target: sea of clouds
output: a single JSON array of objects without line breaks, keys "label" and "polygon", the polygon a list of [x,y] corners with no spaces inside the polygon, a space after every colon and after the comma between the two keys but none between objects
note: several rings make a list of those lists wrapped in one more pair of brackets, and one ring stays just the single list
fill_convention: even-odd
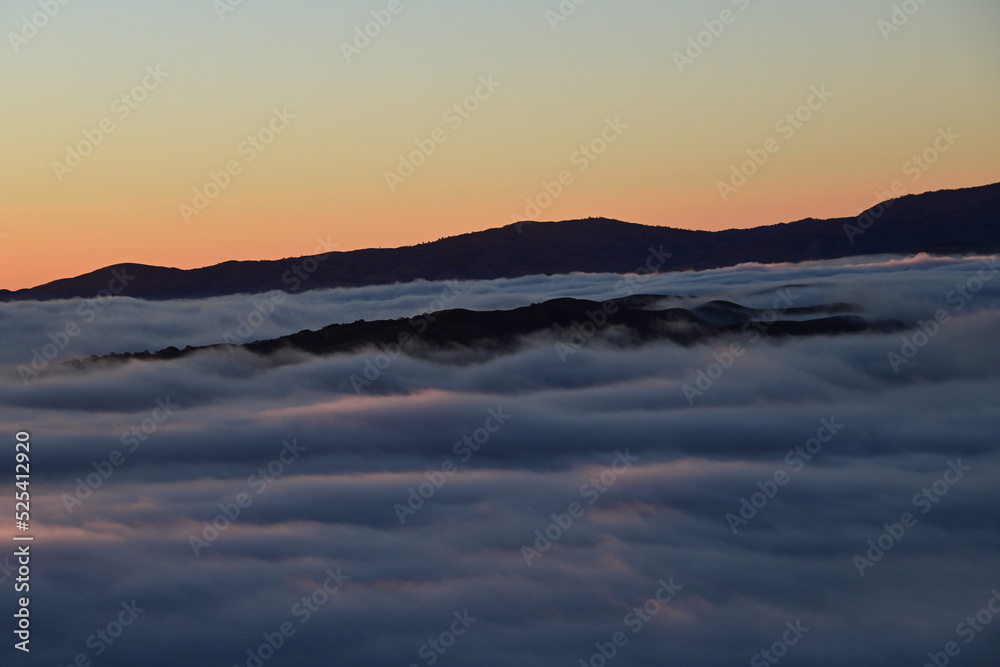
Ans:
[{"label": "sea of clouds", "polygon": [[[291,294],[253,329],[252,340],[340,322],[412,316],[445,307],[507,309],[564,296],[601,300],[634,292],[684,296],[691,305],[718,298],[767,309],[781,290],[791,290],[799,307],[846,301],[870,319],[906,321],[912,328],[894,333],[753,340],[741,334],[686,348],[667,342],[635,347],[609,346],[596,337],[568,356],[558,354],[558,336],[538,336],[513,354],[392,358],[377,349],[319,358],[288,354],[270,359],[217,349],[170,362],[100,365],[81,370],[60,363],[84,355],[218,343],[259,305],[262,295],[158,303],[119,298],[105,305],[36,376],[18,372],[79,314],[82,301],[0,303],[0,423],[12,453],[15,432],[31,432],[34,556],[31,586],[34,665],[69,665],[82,654],[96,665],[464,666],[639,665],[924,665],[954,641],[954,665],[986,666],[1000,654],[1000,619],[981,613],[998,588],[1000,433],[1000,281],[995,258],[874,257],[648,276],[576,275],[446,284],[431,282]],[[350,382],[377,361],[388,361],[367,386]],[[9,594],[17,575],[0,552],[0,577]],[[10,641],[0,651],[3,664],[16,658]],[[729,359],[734,341],[745,351]]]}]

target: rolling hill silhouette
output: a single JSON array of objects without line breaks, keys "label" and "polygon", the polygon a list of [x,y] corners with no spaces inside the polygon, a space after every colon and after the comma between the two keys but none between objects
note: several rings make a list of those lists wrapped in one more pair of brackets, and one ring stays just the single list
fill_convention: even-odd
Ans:
[{"label": "rolling hill silhouette", "polygon": [[897,331],[909,326],[899,321],[870,321],[856,314],[857,309],[850,304],[838,303],[765,311],[719,300],[684,308],[685,297],[658,295],[635,295],[601,302],[565,297],[510,310],[480,311],[457,309],[441,311],[412,318],[333,324],[314,331],[306,330],[277,338],[240,344],[230,343],[180,349],[171,347],[158,351],[94,356],[66,363],[83,368],[93,364],[138,361],[169,361],[205,351],[243,350],[266,358],[287,351],[322,356],[371,349],[378,351],[396,350],[390,354],[420,356],[438,351],[475,350],[491,354],[513,353],[532,336],[547,335],[567,352],[599,339],[618,345],[636,345],[665,339],[686,346],[725,334],[756,335],[777,338],[819,335],[834,335]]},{"label": "rolling hill silhouette", "polygon": [[[417,280],[490,279],[583,272],[632,272],[645,266],[652,251],[662,271],[714,269],[749,262],[772,263],[795,262],[874,254],[947,253],[993,253],[1000,249],[1000,183],[980,187],[912,195],[882,203],[857,218],[813,219],[762,227],[711,232],[641,225],[606,219],[516,224],[409,247],[335,252],[322,256],[265,261],[232,261],[204,268],[185,270],[136,264],[121,264],[16,292],[0,289],[0,301],[90,298],[107,289],[115,274],[128,277],[126,286],[115,294],[153,300],[206,297],[277,290],[291,291],[397,283]],[[303,274],[303,263],[314,270]]]}]

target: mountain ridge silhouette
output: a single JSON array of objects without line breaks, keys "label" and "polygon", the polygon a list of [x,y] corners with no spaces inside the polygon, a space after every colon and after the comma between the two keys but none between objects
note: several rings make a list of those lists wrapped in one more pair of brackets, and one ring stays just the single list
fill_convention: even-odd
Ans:
[{"label": "mountain ridge silhouette", "polygon": [[658,271],[706,270],[746,263],[785,263],[879,254],[945,254],[994,253],[1000,250],[1000,188],[1000,184],[908,195],[880,203],[855,218],[809,219],[751,228],[705,231],[636,224],[607,218],[594,218],[556,222],[522,222],[405,247],[356,250],[274,260],[229,261],[198,269],[179,269],[131,263],[116,264],[85,274],[15,291],[0,290],[0,301],[90,298],[105,293],[154,300],[262,293],[277,290],[292,292],[326,288],[392,284],[423,280],[481,280],[575,273],[624,273],[647,269],[649,256],[659,257]]}]

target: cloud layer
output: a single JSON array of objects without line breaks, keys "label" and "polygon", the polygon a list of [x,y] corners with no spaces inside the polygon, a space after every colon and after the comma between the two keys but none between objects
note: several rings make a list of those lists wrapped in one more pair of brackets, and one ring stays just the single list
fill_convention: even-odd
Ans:
[{"label": "cloud layer", "polygon": [[[76,303],[4,304],[0,314],[6,344],[1,395],[3,432],[31,431],[36,554],[31,593],[36,645],[31,664],[69,664],[81,652],[100,665],[256,665],[307,667],[323,665],[598,665],[603,650],[616,666],[765,664],[764,649],[791,665],[919,665],[954,640],[966,665],[986,665],[1000,650],[995,624],[971,635],[959,624],[985,607],[996,587],[1000,516],[995,501],[1000,360],[994,344],[1000,321],[1000,283],[987,260],[917,257],[733,269],[658,276],[634,287],[634,292],[725,298],[766,309],[779,289],[791,286],[801,306],[840,301],[858,304],[866,315],[914,322],[908,333],[779,340],[735,338],[687,348],[665,343],[625,349],[594,341],[562,360],[553,338],[538,338],[513,356],[392,359],[360,393],[351,382],[380,352],[268,362],[244,354],[204,353],[173,362],[108,366],[83,372],[51,367],[24,385],[16,370],[43,331],[72,316]],[[212,342],[252,301],[233,298],[184,303],[116,302],[85,328],[66,356]],[[446,286],[422,284],[292,295],[256,333],[260,338],[341,321],[412,315],[424,311]],[[568,276],[465,284],[454,304],[466,308],[508,308],[557,296],[618,297],[624,276]],[[145,610],[109,644],[100,636],[131,601]],[[726,359],[733,342],[743,343],[746,353]]]}]

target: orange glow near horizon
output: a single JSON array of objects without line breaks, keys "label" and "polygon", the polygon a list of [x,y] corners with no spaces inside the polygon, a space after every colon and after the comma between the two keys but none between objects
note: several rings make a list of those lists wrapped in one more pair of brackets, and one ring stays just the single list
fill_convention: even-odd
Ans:
[{"label": "orange glow near horizon", "polygon": [[[176,212],[161,202],[93,202],[82,205],[64,204],[8,209],[8,217],[21,224],[8,224],[5,238],[0,238],[2,289],[22,289],[125,262],[192,269],[232,260],[265,260],[316,254],[329,247],[336,251],[407,246],[510,224],[510,217],[498,213],[484,220],[476,202],[452,202],[449,217],[429,213],[426,220],[413,217],[404,224],[381,224],[369,214],[329,216],[318,207],[297,206],[287,213],[279,203],[240,206],[188,226],[177,227]],[[673,200],[668,204],[633,199],[614,211],[599,202],[571,201],[550,207],[539,219],[552,220],[606,217],[642,224],[714,231],[790,222],[810,217],[822,219],[854,216],[877,201],[877,193],[888,189],[891,179],[880,188],[854,182],[842,192],[747,193],[740,205],[729,207],[704,196]],[[929,180],[911,193],[988,184],[956,178]],[[144,219],[147,233],[130,233],[127,220]],[[59,221],[72,216],[74,234]],[[298,230],[293,237],[285,232],[290,226]],[[42,249],[31,247],[44,240]]]},{"label": "orange glow near horizon", "polygon": [[[338,42],[368,15],[363,7],[313,2],[243,8],[223,22],[199,3],[123,6],[95,0],[67,11],[0,67],[12,95],[0,131],[9,158],[0,163],[0,289],[20,289],[126,262],[192,269],[231,260],[275,259],[316,253],[319,238],[341,250],[398,247],[510,224],[514,218],[556,220],[603,216],[641,224],[713,230],[857,215],[899,178],[911,193],[1000,183],[1000,53],[992,27],[1000,24],[1000,5],[928,4],[900,31],[886,38],[877,27],[885,9],[857,0],[802,11],[793,3],[736,3],[739,20],[681,72],[672,55],[718,11],[653,2],[589,3],[554,31],[537,3],[515,0],[501,8],[430,2],[410,7],[363,55],[347,63]],[[772,137],[781,145],[738,191],[723,199],[718,185]],[[915,173],[905,165],[950,127],[959,137],[933,164]],[[789,137],[778,130],[780,120],[804,107],[818,88],[832,92]],[[527,201],[539,197],[566,170],[572,179],[551,204],[530,216]],[[420,146],[431,146],[412,173],[390,187],[386,174]],[[581,160],[580,147],[604,135],[607,149],[591,160]],[[195,191],[214,190],[213,178],[224,184],[197,214]],[[622,129],[611,138],[605,132],[617,120]]]}]

